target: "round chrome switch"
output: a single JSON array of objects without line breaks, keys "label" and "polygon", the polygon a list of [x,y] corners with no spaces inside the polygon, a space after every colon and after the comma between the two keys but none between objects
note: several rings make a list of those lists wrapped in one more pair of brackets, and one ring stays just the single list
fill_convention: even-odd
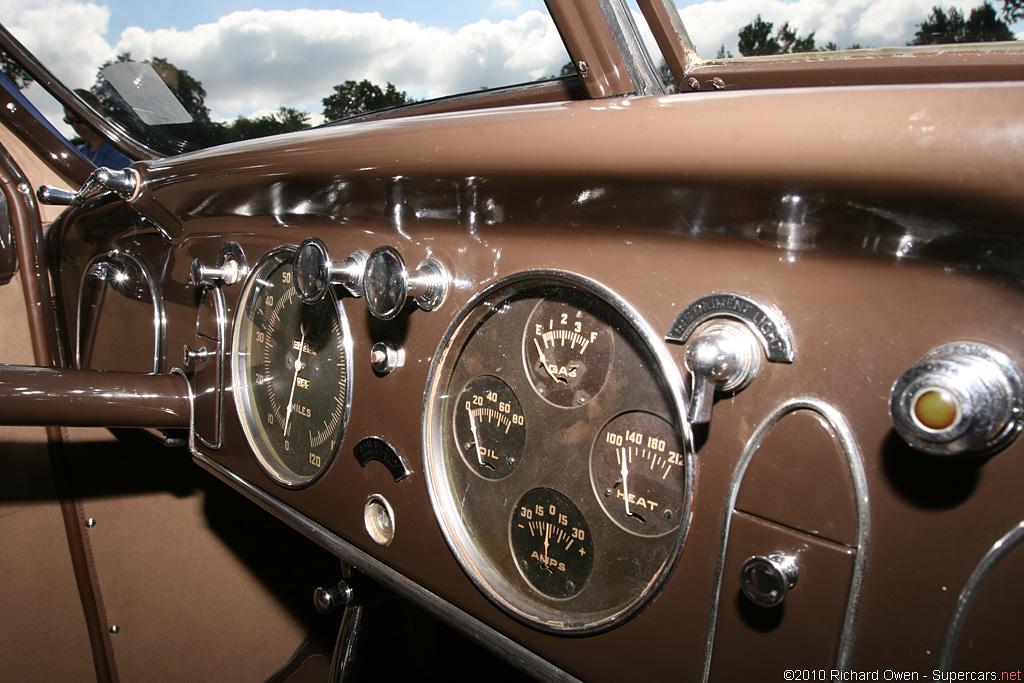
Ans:
[{"label": "round chrome switch", "polygon": [[938,455],[956,455],[970,453],[987,453],[1005,447],[1020,432],[1022,413],[1024,409],[1024,383],[1018,370],[1005,354],[980,344],[954,343],[934,349],[895,382],[890,399],[890,411],[896,430],[909,445],[922,452]]}]

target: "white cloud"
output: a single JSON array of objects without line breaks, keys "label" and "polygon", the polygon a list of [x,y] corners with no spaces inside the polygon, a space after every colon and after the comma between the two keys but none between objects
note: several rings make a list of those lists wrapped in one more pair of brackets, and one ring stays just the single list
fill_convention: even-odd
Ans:
[{"label": "white cloud", "polygon": [[[200,81],[207,92],[207,104],[217,119],[277,110],[282,104],[318,115],[334,84],[366,78],[380,85],[390,82],[417,99],[533,80],[559,71],[568,58],[550,17],[532,8],[503,21],[482,20],[454,30],[400,19],[385,19],[378,13],[359,13],[337,10],[239,11],[191,28],[150,30],[131,26],[110,41],[106,36],[111,14],[107,6],[75,0],[2,0],[12,6],[4,11],[4,22],[18,38],[72,88],[92,85],[98,66],[122,52],[131,52],[136,60],[162,56]],[[842,48],[855,43],[868,47],[905,44],[936,3],[968,10],[982,0],[707,0],[681,8],[683,20],[702,57],[714,57],[721,45],[736,55],[737,31],[760,15],[778,26],[787,19],[802,36],[814,31],[818,46],[833,41]],[[527,5],[519,0],[490,0],[490,6],[508,9]],[[645,22],[637,21],[653,48]]]}]

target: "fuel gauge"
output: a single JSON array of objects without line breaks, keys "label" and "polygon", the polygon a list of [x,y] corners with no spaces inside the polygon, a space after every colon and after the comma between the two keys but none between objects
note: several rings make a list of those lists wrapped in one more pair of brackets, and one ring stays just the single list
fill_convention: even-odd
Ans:
[{"label": "fuel gauge", "polygon": [[524,356],[530,380],[537,393],[551,403],[563,407],[583,406],[601,391],[608,377],[614,348],[612,329],[592,313],[566,301],[547,299],[538,304],[529,318],[524,336]]}]

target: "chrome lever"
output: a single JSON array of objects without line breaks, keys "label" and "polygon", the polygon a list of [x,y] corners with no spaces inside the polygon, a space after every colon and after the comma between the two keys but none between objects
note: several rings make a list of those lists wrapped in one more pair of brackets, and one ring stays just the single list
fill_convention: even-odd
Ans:
[{"label": "chrome lever", "polygon": [[41,204],[67,206],[69,205],[82,206],[87,198],[109,192],[113,192],[125,200],[132,199],[138,187],[139,179],[138,173],[134,169],[114,170],[104,167],[96,169],[89,177],[78,192],[62,189],[47,185],[40,186],[37,190],[37,197]]}]

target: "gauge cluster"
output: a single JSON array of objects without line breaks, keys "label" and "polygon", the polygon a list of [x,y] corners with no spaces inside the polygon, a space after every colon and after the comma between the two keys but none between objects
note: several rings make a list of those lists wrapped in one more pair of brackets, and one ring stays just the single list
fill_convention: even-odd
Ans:
[{"label": "gauge cluster", "polygon": [[424,425],[425,464],[431,502],[450,546],[465,571],[483,593],[510,615],[535,627],[559,633],[595,632],[619,623],[635,613],[656,592],[678,556],[688,528],[693,481],[692,450],[686,423],[680,419],[682,395],[675,367],[661,355],[654,333],[613,293],[594,282],[569,273],[541,271],[518,274],[498,282],[476,296],[451,324],[433,361],[427,391]]}]

